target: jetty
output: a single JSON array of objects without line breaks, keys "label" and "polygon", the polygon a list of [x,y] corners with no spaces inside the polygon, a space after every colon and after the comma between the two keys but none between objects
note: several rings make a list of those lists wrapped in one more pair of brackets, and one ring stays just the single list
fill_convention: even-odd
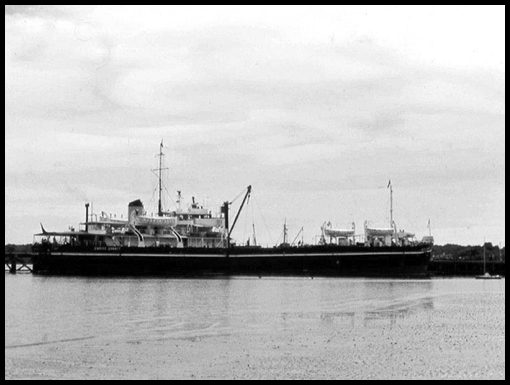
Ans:
[{"label": "jetty", "polygon": [[[476,276],[484,273],[484,262],[480,260],[463,260],[459,259],[453,260],[449,260],[433,259],[428,266],[428,272],[433,276]],[[493,274],[505,276],[505,261],[497,260],[486,261],[486,270]]]},{"label": "jetty", "polygon": [[35,253],[21,253],[13,252],[11,253],[5,253],[5,262],[4,271],[7,271],[12,274],[16,274],[18,272],[27,272],[32,273],[32,256]]}]

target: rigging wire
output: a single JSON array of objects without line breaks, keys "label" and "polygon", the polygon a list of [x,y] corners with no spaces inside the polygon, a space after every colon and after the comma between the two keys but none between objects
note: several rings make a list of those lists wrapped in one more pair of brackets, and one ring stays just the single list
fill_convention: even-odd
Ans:
[{"label": "rigging wire", "polygon": [[270,239],[272,244],[274,244],[274,242],[266,224],[265,219],[261,211],[260,207],[254,197],[253,196],[253,200],[257,206],[257,210],[258,209],[262,219],[265,227]]},{"label": "rigging wire", "polygon": [[240,197],[245,193],[246,188],[245,188],[229,203],[232,204]]},{"label": "rigging wire", "polygon": [[253,239],[253,245],[256,246],[256,242],[255,227],[254,209],[253,208],[254,205],[252,205],[251,208],[251,212],[252,216],[251,220],[253,229],[253,235],[252,233]]},{"label": "rigging wire", "polygon": [[279,241],[281,240],[279,239],[283,237],[282,236],[285,230],[282,230],[282,231],[279,236],[275,244],[273,245],[277,246]]},{"label": "rigging wire", "polygon": [[177,206],[176,202],[175,201],[172,197],[167,188],[165,187],[167,186],[163,186],[166,191],[168,194],[168,196],[173,203],[175,207],[176,206]]},{"label": "rigging wire", "polygon": [[152,195],[147,206],[147,208],[150,208],[152,210],[154,202],[155,194],[157,189],[156,187],[153,191]]}]

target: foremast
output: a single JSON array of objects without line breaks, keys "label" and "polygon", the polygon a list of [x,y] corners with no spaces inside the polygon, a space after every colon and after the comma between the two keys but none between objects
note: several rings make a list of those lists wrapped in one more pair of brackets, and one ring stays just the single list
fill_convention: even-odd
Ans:
[{"label": "foremast", "polygon": [[162,197],[162,170],[168,169],[169,168],[164,168],[162,167],[163,163],[163,140],[161,140],[160,147],[160,151],[157,155],[159,158],[159,168],[152,170],[153,172],[158,170],[158,216],[163,216]]}]

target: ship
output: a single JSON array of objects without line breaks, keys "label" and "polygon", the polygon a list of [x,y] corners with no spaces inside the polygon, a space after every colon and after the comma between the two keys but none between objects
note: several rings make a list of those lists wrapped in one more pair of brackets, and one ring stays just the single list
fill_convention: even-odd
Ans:
[{"label": "ship", "polygon": [[[43,275],[130,276],[149,275],[171,277],[272,276],[339,277],[427,277],[432,253],[433,237],[429,235],[418,241],[412,232],[398,231],[393,218],[393,202],[391,180],[389,184],[391,206],[389,227],[373,227],[366,221],[362,238],[355,234],[355,223],[349,228],[333,228],[331,222],[323,222],[319,243],[313,244],[288,242],[286,225],[284,225],[284,241],[273,247],[257,245],[255,238],[253,243],[239,244],[231,237],[243,208],[250,201],[252,186],[247,186],[235,200],[222,202],[218,214],[201,205],[193,197],[190,205],[183,209],[181,191],[177,191],[176,207],[172,210],[164,210],[162,202],[162,176],[163,142],[160,143],[159,155],[158,180],[158,207],[156,215],[147,213],[140,198],[127,203],[127,217],[116,218],[103,212],[99,215],[89,214],[89,203],[85,203],[85,219],[76,230],[70,226],[69,231],[47,231],[41,222],[41,233],[34,234],[33,255],[33,273]],[[231,222],[232,203],[243,198]]]}]

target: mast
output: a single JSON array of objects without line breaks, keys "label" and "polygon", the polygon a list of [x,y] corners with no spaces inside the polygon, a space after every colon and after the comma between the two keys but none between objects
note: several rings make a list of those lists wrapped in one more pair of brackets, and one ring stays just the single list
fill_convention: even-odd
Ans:
[{"label": "mast", "polygon": [[256,240],[255,226],[253,222],[252,224],[253,230],[253,243],[255,247],[257,245]]},{"label": "mast", "polygon": [[286,219],[285,219],[284,223],[283,240],[283,244],[286,244],[287,242],[287,234]]},{"label": "mast", "polygon": [[178,198],[177,199],[177,206],[178,210],[181,210],[181,191],[177,191]]},{"label": "mast", "polygon": [[163,154],[162,152],[163,144],[163,140],[162,140],[160,145],[159,162],[159,175],[158,179],[159,183],[158,206],[158,216],[162,216],[162,205],[161,198],[162,188],[161,181],[162,161]]},{"label": "mast", "polygon": [[158,216],[162,216],[163,212],[162,201],[162,173],[161,175],[162,170],[168,169],[162,167],[163,157],[164,155],[162,151],[163,147],[163,139],[160,144],[160,152],[155,156],[159,156],[159,167],[156,169],[151,170],[154,171],[158,171],[158,174],[155,175],[158,177]]},{"label": "mast", "polygon": [[484,237],[483,254],[483,271],[484,275],[486,271],[486,267],[485,252],[485,237]]},{"label": "mast", "polygon": [[393,206],[392,189],[391,180],[389,180],[388,186],[390,189],[390,226],[393,226]]}]

